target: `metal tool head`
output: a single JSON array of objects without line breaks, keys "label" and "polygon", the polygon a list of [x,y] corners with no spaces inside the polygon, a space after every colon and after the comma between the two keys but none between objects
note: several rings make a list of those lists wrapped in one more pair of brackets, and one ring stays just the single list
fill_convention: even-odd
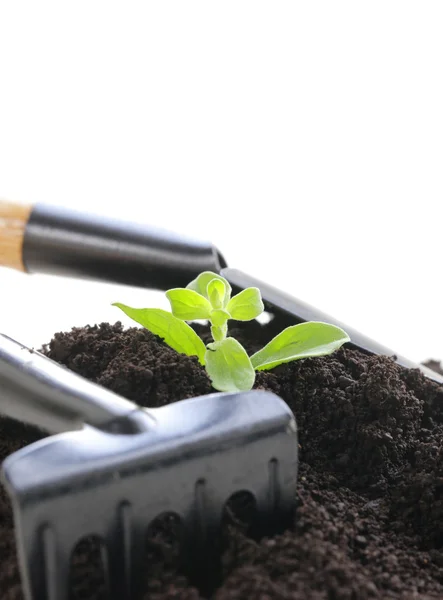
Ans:
[{"label": "metal tool head", "polygon": [[110,599],[136,599],[141,593],[143,571],[149,568],[144,559],[145,536],[150,523],[161,514],[173,512],[181,519],[183,528],[182,550],[192,577],[196,564],[202,572],[209,563],[217,560],[218,544],[224,506],[232,495],[240,491],[249,491],[256,500],[257,532],[268,534],[283,529],[290,520],[294,509],[297,463],[297,436],[294,416],[286,404],[276,395],[262,390],[242,393],[209,395],[182,401],[161,408],[136,410],[128,416],[138,433],[114,433],[87,426],[82,430],[58,434],[35,443],[9,456],[3,464],[2,479],[12,499],[20,564],[26,599],[31,600],[66,600],[69,596],[69,573],[71,556],[79,541],[91,535],[98,536],[105,548],[105,568]]},{"label": "metal tool head", "polygon": [[407,358],[375,341],[345,324],[302,301],[268,284],[237,269],[229,268],[223,268],[220,274],[227,279],[234,289],[239,290],[249,287],[259,287],[267,312],[275,317],[276,322],[279,326],[279,331],[288,326],[307,321],[321,321],[333,324],[345,330],[351,339],[349,346],[367,354],[383,355],[393,357],[397,364],[407,368],[418,369],[430,379],[439,383],[443,383],[443,376],[423,365],[415,363]]}]

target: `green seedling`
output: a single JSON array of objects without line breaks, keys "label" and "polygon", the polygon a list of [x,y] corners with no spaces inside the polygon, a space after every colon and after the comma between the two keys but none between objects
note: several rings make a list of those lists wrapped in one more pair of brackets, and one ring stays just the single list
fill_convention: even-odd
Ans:
[{"label": "green seedling", "polygon": [[[227,280],[212,272],[203,272],[185,288],[176,288],[165,292],[171,307],[171,312],[153,308],[137,309],[118,303],[114,304],[132,319],[162,339],[177,352],[196,357],[205,368],[215,389],[226,392],[249,390],[253,387],[255,379],[255,371],[268,370],[281,364],[304,358],[329,355],[351,339],[340,327],[321,322],[306,322],[286,328],[261,349],[250,357],[240,343],[232,337],[228,337],[228,320],[247,321],[255,319],[265,310],[259,289],[254,287],[248,288],[231,297],[232,289]],[[205,345],[203,341],[186,321],[207,320],[210,324],[213,341]]]}]

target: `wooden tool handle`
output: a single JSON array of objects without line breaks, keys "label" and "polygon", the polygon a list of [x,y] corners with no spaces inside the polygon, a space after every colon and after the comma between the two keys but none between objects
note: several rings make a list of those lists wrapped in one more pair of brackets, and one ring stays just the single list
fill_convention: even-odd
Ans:
[{"label": "wooden tool handle", "polygon": [[32,205],[26,205],[0,200],[0,265],[18,270],[25,271],[23,260],[23,245],[25,229],[32,210]]}]

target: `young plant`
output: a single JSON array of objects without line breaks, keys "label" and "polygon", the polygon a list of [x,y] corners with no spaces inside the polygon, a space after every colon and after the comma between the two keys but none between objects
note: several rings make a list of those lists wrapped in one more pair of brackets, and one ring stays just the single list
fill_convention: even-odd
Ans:
[{"label": "young plant", "polygon": [[[228,337],[228,320],[247,321],[255,319],[265,310],[259,289],[254,287],[248,288],[231,297],[232,289],[227,280],[213,272],[203,272],[185,288],[176,288],[165,292],[171,307],[171,312],[160,309],[135,309],[120,303],[114,304],[128,316],[162,339],[177,352],[197,357],[200,363],[204,365],[215,390],[231,392],[252,389],[255,379],[255,371],[272,369],[278,365],[303,358],[321,356],[332,353],[351,339],[341,328],[323,322],[307,322],[288,327],[257,352],[250,357],[240,343],[232,337]],[[209,320],[213,342],[206,345],[186,321]]]}]

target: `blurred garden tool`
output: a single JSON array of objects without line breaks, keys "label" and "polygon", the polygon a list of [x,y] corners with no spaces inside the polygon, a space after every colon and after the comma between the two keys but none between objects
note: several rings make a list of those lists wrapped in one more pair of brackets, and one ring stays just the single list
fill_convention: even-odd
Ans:
[{"label": "blurred garden tool", "polygon": [[49,273],[82,278],[89,278],[162,290],[186,285],[203,271],[207,270],[219,273],[235,288],[259,287],[268,312],[275,314],[284,326],[306,321],[322,321],[339,326],[346,331],[351,339],[350,346],[368,353],[393,356],[398,364],[411,368],[418,368],[428,377],[443,384],[443,377],[422,365],[418,365],[309,305],[238,270],[229,268],[220,252],[209,242],[203,242],[149,226],[75,211],[55,206],[39,204],[26,206],[0,201],[0,265],[12,267],[30,273]]}]

